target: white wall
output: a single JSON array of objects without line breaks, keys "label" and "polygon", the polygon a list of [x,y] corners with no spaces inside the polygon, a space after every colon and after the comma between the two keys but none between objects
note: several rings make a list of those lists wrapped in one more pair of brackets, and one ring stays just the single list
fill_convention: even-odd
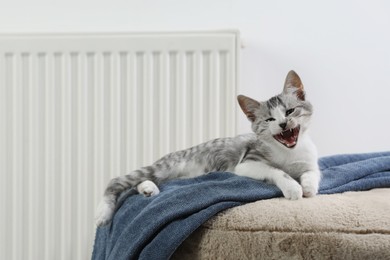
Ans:
[{"label": "white wall", "polygon": [[[307,0],[291,1],[287,0],[271,1],[247,0],[154,0],[122,1],[82,0],[52,1],[47,0],[25,1],[2,1],[0,11],[0,33],[15,32],[102,32],[208,30],[235,28],[241,31],[245,47],[242,53],[241,87],[239,92],[261,99],[267,99],[281,90],[285,75],[291,69],[297,70],[305,85],[308,97],[314,105],[316,109],[312,127],[312,135],[322,155],[350,152],[367,152],[385,150],[390,150],[390,115],[388,102],[390,97],[390,2],[385,0],[343,0],[313,1]],[[240,132],[249,131],[248,123],[243,117],[240,123]]]}]

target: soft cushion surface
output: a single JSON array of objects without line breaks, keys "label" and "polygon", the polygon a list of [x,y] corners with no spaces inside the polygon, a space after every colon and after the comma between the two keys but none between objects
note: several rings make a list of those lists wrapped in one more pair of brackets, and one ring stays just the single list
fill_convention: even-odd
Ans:
[{"label": "soft cushion surface", "polygon": [[320,195],[313,198],[290,201],[283,198],[276,198],[247,204],[227,210],[217,215],[205,223],[186,240],[175,253],[174,259],[390,259],[390,189],[386,188],[360,192],[347,192],[342,194]]}]

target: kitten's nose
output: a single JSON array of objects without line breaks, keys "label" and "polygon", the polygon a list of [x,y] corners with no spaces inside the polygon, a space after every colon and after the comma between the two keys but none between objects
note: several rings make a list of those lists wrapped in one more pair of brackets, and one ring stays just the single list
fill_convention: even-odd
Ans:
[{"label": "kitten's nose", "polygon": [[280,123],[279,125],[284,131],[285,127],[286,129],[287,123]]}]

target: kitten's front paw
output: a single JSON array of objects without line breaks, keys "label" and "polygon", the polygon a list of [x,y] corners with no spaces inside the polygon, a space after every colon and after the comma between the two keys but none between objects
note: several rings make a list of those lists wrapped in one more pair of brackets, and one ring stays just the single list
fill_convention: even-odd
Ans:
[{"label": "kitten's front paw", "polygon": [[306,197],[311,197],[315,196],[318,192],[320,180],[320,172],[318,171],[312,171],[306,173],[301,176],[301,180],[300,180],[303,191],[303,196]]},{"label": "kitten's front paw", "polygon": [[283,190],[282,189],[283,194],[286,199],[293,200],[298,200],[298,199],[302,198],[303,193],[302,188],[298,183],[295,182],[290,184]]},{"label": "kitten's front paw", "polygon": [[160,193],[159,189],[154,182],[147,180],[137,185],[137,191],[141,194],[142,194],[147,197],[152,196],[158,195]]},{"label": "kitten's front paw", "polygon": [[99,203],[95,220],[96,224],[98,227],[103,226],[109,223],[111,220],[113,216],[115,209],[115,204],[105,198],[103,198],[103,200]]},{"label": "kitten's front paw", "polygon": [[302,184],[303,194],[304,197],[314,197],[318,192],[318,185],[314,185],[311,183],[307,183],[303,182]]}]

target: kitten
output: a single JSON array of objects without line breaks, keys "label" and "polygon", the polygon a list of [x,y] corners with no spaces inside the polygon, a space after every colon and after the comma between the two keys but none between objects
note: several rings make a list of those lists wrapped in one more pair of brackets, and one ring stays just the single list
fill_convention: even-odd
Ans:
[{"label": "kitten", "polygon": [[117,199],[121,193],[130,188],[135,187],[138,192],[146,196],[153,196],[159,194],[158,184],[168,180],[178,178],[190,178],[206,174],[213,171],[226,171],[275,184],[282,192],[286,199],[297,200],[303,196],[308,197],[315,196],[318,190],[320,178],[320,173],[317,163],[317,151],[308,134],[307,130],[312,113],[312,105],[306,100],[303,86],[299,77],[294,71],[290,71],[286,78],[284,88],[282,93],[264,102],[259,102],[243,95],[238,95],[238,103],[252,124],[253,133],[239,136],[212,140],[188,149],[171,153],[163,157],[150,166],[143,167],[128,174],[111,180],[99,205],[96,221],[98,226],[106,225],[111,220],[116,208]]}]

